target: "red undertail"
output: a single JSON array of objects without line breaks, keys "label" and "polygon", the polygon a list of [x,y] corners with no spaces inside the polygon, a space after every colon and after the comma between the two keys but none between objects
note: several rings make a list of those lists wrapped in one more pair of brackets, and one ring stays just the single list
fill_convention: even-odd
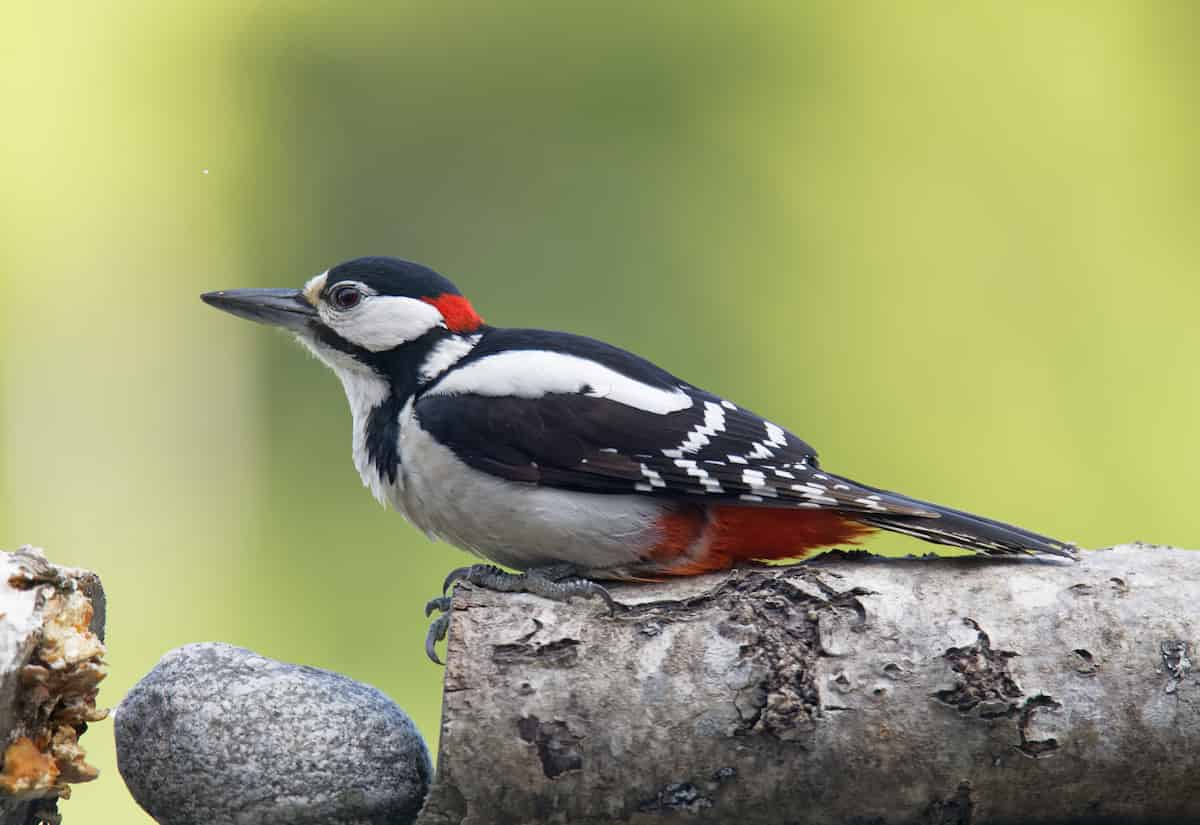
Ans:
[{"label": "red undertail", "polygon": [[857,544],[861,537],[874,532],[874,528],[852,520],[834,511],[715,505],[702,509],[687,509],[665,515],[659,521],[662,538],[652,551],[651,558],[663,566],[660,572],[670,575],[691,575],[730,568],[741,561],[791,559],[803,557],[811,550],[846,544]]}]

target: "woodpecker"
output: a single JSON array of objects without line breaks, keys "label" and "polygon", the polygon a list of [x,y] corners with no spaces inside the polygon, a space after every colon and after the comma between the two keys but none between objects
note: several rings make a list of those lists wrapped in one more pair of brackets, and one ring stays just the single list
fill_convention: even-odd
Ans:
[{"label": "woodpecker", "polygon": [[389,257],[365,257],[343,263],[310,279],[302,289],[236,289],[203,294],[203,301],[238,317],[286,328],[340,378],[352,412],[354,465],[374,496],[428,534],[519,573],[482,563],[453,571],[425,612],[443,611],[431,627],[425,650],[436,663],[434,646],[447,632],[449,586],[463,580],[501,590],[521,590],[557,599],[590,595],[614,604],[600,581],[657,580],[730,568],[740,562],[799,558],[817,548],[856,543],[878,528],[988,555],[1039,554],[1074,558],[1074,545],[993,520],[852,481],[821,468],[815,449],[781,426],[684,381],[635,354],[597,340],[569,333],[488,326],[452,282],[425,266]]}]

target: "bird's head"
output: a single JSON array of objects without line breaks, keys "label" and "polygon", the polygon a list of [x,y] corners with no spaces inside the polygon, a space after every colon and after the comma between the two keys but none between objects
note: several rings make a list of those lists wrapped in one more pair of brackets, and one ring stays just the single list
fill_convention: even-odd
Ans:
[{"label": "bird's head", "polygon": [[233,289],[202,294],[204,302],[242,318],[281,327],[292,332],[316,354],[340,374],[346,371],[366,370],[386,375],[395,373],[390,363],[417,341],[432,347],[441,338],[455,334],[469,335],[483,328],[482,320],[452,282],[425,266],[389,257],[366,257],[345,262],[309,280],[302,289]]}]

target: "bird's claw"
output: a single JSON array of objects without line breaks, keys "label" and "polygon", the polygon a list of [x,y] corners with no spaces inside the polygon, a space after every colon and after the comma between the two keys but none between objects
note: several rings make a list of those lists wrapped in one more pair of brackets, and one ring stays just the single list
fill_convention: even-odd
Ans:
[{"label": "bird's claw", "polygon": [[593,581],[580,579],[578,583],[585,586],[578,595],[599,598],[604,602],[608,609],[610,615],[615,614],[618,608],[618,604],[606,588]]},{"label": "bird's claw", "polygon": [[447,612],[439,616],[430,624],[425,641],[425,651],[429,659],[437,665],[445,665],[438,656],[436,650],[436,645],[446,637],[451,615]]},{"label": "bird's claw", "polygon": [[443,595],[447,594],[452,586],[468,577],[471,571],[476,565],[466,567],[462,567],[451,570],[444,579],[441,591]]},{"label": "bird's claw", "polygon": [[452,597],[449,592],[452,587],[462,582],[500,592],[525,592],[555,601],[568,601],[574,597],[597,598],[605,603],[611,616],[620,607],[605,587],[589,579],[581,577],[574,568],[559,566],[532,569],[524,573],[510,573],[492,565],[478,564],[452,570],[446,577],[443,584],[443,595],[430,600],[424,608],[427,618],[435,612],[442,613],[430,624],[425,647],[427,655],[435,664],[443,664],[436,653],[436,644],[446,638],[450,622]]}]

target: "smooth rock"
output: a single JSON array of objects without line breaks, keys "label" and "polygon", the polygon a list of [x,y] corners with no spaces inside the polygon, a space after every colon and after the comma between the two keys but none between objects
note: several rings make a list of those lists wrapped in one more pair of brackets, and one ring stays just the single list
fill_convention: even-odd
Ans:
[{"label": "smooth rock", "polygon": [[427,748],[408,715],[380,691],[333,672],[270,660],[246,649],[218,643],[202,643],[171,650],[128,694],[116,713],[115,730],[119,770],[136,801],[162,825],[316,825],[400,825],[413,822],[426,794],[433,773]]}]

